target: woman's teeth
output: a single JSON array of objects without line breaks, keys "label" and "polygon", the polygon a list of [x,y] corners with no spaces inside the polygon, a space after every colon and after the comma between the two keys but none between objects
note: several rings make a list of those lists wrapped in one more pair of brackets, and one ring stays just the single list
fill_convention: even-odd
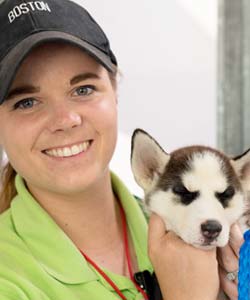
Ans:
[{"label": "woman's teeth", "polygon": [[76,145],[71,146],[73,147],[69,147],[59,148],[51,150],[46,150],[45,153],[50,156],[57,157],[68,157],[76,155],[86,151],[89,147],[90,143],[90,141],[89,141]]}]

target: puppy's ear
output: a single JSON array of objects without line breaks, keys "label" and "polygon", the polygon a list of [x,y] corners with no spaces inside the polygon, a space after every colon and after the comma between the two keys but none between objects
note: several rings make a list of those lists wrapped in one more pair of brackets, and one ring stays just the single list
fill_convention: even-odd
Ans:
[{"label": "puppy's ear", "polygon": [[133,134],[132,138],[131,161],[132,172],[133,172],[135,179],[139,186],[142,187],[145,192],[147,192],[151,189],[161,173],[164,171],[166,165],[170,159],[170,155],[165,152],[160,146],[151,136],[141,129],[137,129]]},{"label": "puppy's ear", "polygon": [[234,168],[234,169],[240,180],[245,191],[250,191],[250,149],[246,150],[243,154],[232,159],[230,161]]}]

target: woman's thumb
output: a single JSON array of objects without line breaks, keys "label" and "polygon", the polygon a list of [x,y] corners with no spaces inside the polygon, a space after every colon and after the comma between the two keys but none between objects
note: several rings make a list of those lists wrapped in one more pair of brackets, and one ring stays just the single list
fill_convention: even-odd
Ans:
[{"label": "woman's thumb", "polygon": [[148,240],[151,245],[155,242],[157,243],[166,233],[166,228],[164,222],[160,216],[154,213],[153,212],[150,218],[148,232]]}]

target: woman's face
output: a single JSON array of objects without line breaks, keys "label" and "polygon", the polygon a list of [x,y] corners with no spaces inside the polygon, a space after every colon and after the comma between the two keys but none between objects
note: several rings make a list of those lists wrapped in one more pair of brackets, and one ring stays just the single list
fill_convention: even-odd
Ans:
[{"label": "woman's face", "polygon": [[108,165],[113,153],[117,136],[117,109],[116,92],[111,83],[107,70],[78,48],[64,44],[46,44],[32,51],[23,63],[18,72],[6,100],[0,107],[0,141],[7,154],[11,164],[14,168],[26,181],[30,189],[65,194],[79,193],[108,173]]}]

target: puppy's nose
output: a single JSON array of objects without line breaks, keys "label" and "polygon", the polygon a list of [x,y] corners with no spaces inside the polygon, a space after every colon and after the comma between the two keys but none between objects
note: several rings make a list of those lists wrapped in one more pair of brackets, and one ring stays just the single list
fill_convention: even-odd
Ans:
[{"label": "puppy's nose", "polygon": [[209,220],[201,224],[201,229],[203,236],[207,239],[211,240],[211,241],[215,239],[219,235],[222,230],[222,226],[218,221],[214,220]]}]

